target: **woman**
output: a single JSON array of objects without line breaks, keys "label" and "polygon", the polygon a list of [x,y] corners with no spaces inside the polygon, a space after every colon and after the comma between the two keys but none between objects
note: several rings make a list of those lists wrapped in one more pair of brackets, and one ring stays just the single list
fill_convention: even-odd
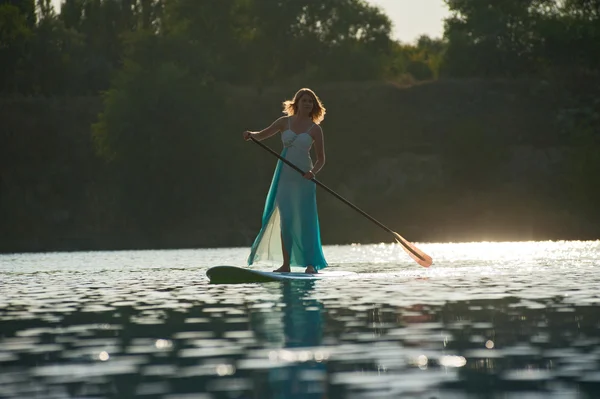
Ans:
[{"label": "woman", "polygon": [[[283,264],[274,272],[291,272],[291,266],[305,267],[305,273],[316,273],[327,266],[322,250],[316,200],[316,186],[311,180],[325,165],[325,157],[323,132],[319,124],[323,120],[326,111],[320,100],[312,90],[304,88],[296,93],[293,99],[283,102],[285,116],[279,118],[268,127],[260,132],[245,131],[242,136],[246,140],[263,140],[280,132],[284,148],[280,155],[306,172],[303,176],[282,161],[278,161],[266,202],[262,220],[262,227],[251,249],[248,265],[260,260],[280,260]],[[310,150],[314,143],[317,160],[314,166],[310,157]]]}]

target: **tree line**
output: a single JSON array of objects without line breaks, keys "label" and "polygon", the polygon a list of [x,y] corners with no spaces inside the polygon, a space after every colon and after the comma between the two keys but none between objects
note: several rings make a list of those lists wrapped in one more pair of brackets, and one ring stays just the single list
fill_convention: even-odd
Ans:
[{"label": "tree line", "polygon": [[63,0],[59,10],[55,10],[50,0],[0,0],[0,57],[1,73],[0,92],[7,94],[78,95],[96,94],[109,88],[113,77],[131,61],[146,66],[162,62],[172,62],[187,68],[206,79],[246,85],[272,85],[291,80],[340,81],[399,79],[408,75],[417,80],[445,77],[500,76],[513,77],[574,68],[580,71],[597,71],[600,61],[597,45],[600,35],[600,0],[504,0],[492,3],[473,0],[444,0],[452,14],[446,21],[444,38],[421,37],[414,45],[391,40],[392,21],[382,11],[362,0],[224,0],[216,2],[209,0]]},{"label": "tree line", "polygon": [[[2,134],[0,169],[10,172],[22,168],[10,152],[13,147],[31,151],[30,168],[50,146],[47,130],[55,116],[42,108],[66,110],[55,99],[66,99],[77,104],[78,115],[67,114],[86,130],[71,133],[79,148],[91,146],[99,162],[84,161],[66,152],[59,154],[73,170],[82,165],[111,189],[103,193],[115,202],[122,218],[113,229],[162,233],[167,225],[175,229],[191,214],[197,213],[199,191],[205,208],[227,212],[235,208],[230,189],[222,187],[223,182],[236,182],[240,194],[247,183],[235,175],[251,158],[230,136],[243,128],[257,129],[274,115],[271,110],[256,109],[255,98],[275,87],[294,90],[300,87],[350,82],[394,82],[408,87],[412,83],[441,80],[502,80],[536,82],[537,97],[552,103],[552,133],[533,130],[526,137],[516,138],[509,134],[482,134],[481,108],[474,100],[460,105],[463,118],[457,128],[429,146],[443,158],[457,198],[463,189],[486,190],[484,182],[494,182],[494,174],[506,157],[508,146],[519,144],[572,147],[562,175],[554,177],[580,201],[575,203],[585,213],[600,199],[600,185],[593,177],[600,173],[599,54],[595,47],[600,41],[600,0],[504,0],[486,3],[479,0],[444,0],[450,11],[442,38],[421,37],[412,44],[391,39],[392,22],[381,10],[361,0],[63,0],[60,9],[54,9],[50,0],[0,0],[0,93],[11,105],[11,127]],[[422,106],[422,120],[430,119],[437,106],[449,106],[454,98],[449,95]],[[337,110],[326,122],[341,126],[339,118],[354,118],[345,110]],[[382,126],[383,142],[397,140],[395,131]],[[235,115],[252,116],[256,125],[243,127]],[[393,104],[377,98],[378,109],[396,112]],[[347,131],[348,136],[359,137],[360,131]],[[86,197],[82,192],[69,197]],[[198,226],[196,218],[188,227]],[[367,95],[367,88],[358,97]]]},{"label": "tree line", "polygon": [[390,39],[391,20],[378,9],[360,0],[328,0],[316,2],[305,0],[63,0],[58,13],[49,0],[0,0],[0,20],[2,25],[0,59],[3,68],[0,92],[49,95],[81,95],[94,94],[109,88],[113,76],[132,62],[147,66],[163,62],[171,62],[191,70],[204,79],[228,82],[232,84],[271,85],[292,79],[333,80],[374,80],[394,77],[411,70],[420,78],[431,78],[434,74],[423,54],[434,49],[400,45]]}]

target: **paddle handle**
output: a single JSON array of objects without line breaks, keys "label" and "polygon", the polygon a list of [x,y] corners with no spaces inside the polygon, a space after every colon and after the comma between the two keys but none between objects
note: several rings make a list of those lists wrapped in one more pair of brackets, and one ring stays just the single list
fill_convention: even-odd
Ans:
[{"label": "paddle handle", "polygon": [[[417,249],[398,234],[377,220],[325,185],[314,177],[310,180],[343,202],[386,231],[394,236],[394,237],[416,261],[424,267],[428,267],[431,263],[431,258]],[[306,173],[298,167],[267,146],[262,143],[250,135],[250,139],[257,144],[303,175]]]}]

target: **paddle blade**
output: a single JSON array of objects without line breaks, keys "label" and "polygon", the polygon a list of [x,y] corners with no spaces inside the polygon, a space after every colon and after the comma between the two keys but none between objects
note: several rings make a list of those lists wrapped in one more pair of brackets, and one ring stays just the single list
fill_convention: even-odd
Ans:
[{"label": "paddle blade", "polygon": [[393,232],[397,242],[402,245],[403,248],[408,255],[420,265],[424,267],[429,267],[433,262],[432,258],[419,249],[411,243],[406,240],[401,236],[397,232]]}]

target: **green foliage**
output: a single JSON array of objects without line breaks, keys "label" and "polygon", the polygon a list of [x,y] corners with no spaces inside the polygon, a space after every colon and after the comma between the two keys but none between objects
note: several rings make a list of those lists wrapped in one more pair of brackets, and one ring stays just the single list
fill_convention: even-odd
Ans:
[{"label": "green foliage", "polygon": [[52,94],[92,94],[109,89],[112,75],[118,72],[126,58],[139,51],[131,47],[131,37],[143,32],[154,37],[168,38],[172,44],[140,62],[159,62],[176,59],[218,81],[234,84],[260,86],[297,82],[314,83],[332,81],[396,79],[409,74],[417,80],[431,80],[440,76],[457,77],[489,76],[511,77],[547,73],[555,69],[599,70],[600,54],[596,49],[600,36],[600,14],[597,0],[509,0],[491,3],[474,0],[445,0],[452,14],[447,20],[444,41],[422,36],[413,46],[390,40],[391,22],[386,15],[363,0],[277,0],[222,0],[64,0],[59,14],[55,13],[49,0],[2,0],[2,71],[3,91]]},{"label": "green foliage", "polygon": [[587,210],[595,212],[597,205],[600,200],[600,184],[597,178],[600,174],[600,126],[600,98],[590,98],[585,102],[578,99],[569,107],[564,109],[559,113],[558,120],[564,136],[568,137],[572,149],[567,160],[567,173],[563,176],[565,185],[573,194],[575,205],[583,207]]},{"label": "green foliage", "polygon": [[27,24],[26,15],[22,14],[16,6],[5,4],[0,5],[0,91],[7,92],[11,92],[20,91],[21,85],[25,83],[26,77],[20,71],[21,67],[25,61],[25,55],[28,51],[29,42],[33,34]]},{"label": "green foliage", "polygon": [[34,26],[37,20],[36,13],[36,0],[0,0],[0,6],[13,6],[18,9],[18,13],[24,17],[26,22],[26,25],[30,28]]},{"label": "green foliage", "polygon": [[[172,46],[162,48],[163,52],[152,54],[156,62],[177,59],[193,70],[200,70],[216,80],[236,84],[261,86],[267,84],[308,80],[312,82],[350,80],[373,80],[390,77],[389,61],[394,58],[390,37],[391,23],[386,15],[363,0],[329,0],[317,2],[310,0],[283,0],[275,1],[253,0],[64,0],[57,16],[49,0],[36,0],[39,13],[36,19],[34,0],[17,2],[18,15],[5,15],[12,25],[13,36],[6,38],[11,52],[3,57],[14,61],[5,64],[4,79],[10,83],[17,74],[24,74],[23,83],[9,89],[23,93],[64,94],[91,94],[109,89],[111,79],[131,53],[139,52],[131,47],[131,37],[143,32],[158,38],[169,38]],[[30,29],[35,41],[32,47],[25,45],[23,29]],[[45,70],[39,66],[48,64],[49,68]]]},{"label": "green foliage", "polygon": [[433,79],[438,77],[441,61],[443,59],[446,49],[446,44],[443,40],[430,38],[429,36],[423,35],[417,41],[415,45],[411,45],[396,43],[392,46],[393,50],[393,55],[389,62],[389,67],[387,77],[391,79],[404,74],[409,74],[415,79],[420,81]]},{"label": "green foliage", "polygon": [[452,182],[452,190],[461,189],[483,190],[499,185],[498,177],[502,167],[508,156],[509,147],[500,136],[489,134],[489,130],[486,126],[482,126],[476,118],[462,119],[462,120],[444,135],[440,141],[442,160],[448,181]]},{"label": "green foliage", "polygon": [[537,39],[534,28],[535,16],[531,11],[546,0],[509,0],[493,3],[464,0],[447,0],[446,2],[454,15],[446,21],[446,34],[450,44],[448,49],[447,58],[445,66],[448,74],[460,74],[463,66],[471,64],[475,72],[484,75],[496,75],[513,76],[526,72],[532,68],[535,61],[533,53]]},{"label": "green foliage", "polygon": [[582,68],[598,70],[600,66],[600,56],[595,48],[600,38],[600,16],[598,0],[569,0],[558,2],[554,0],[508,0],[500,2],[482,2],[474,0],[445,0],[453,15],[446,22],[445,36],[449,44],[447,53],[443,63],[443,74],[449,76],[510,76],[514,77],[539,73],[559,67]]},{"label": "green foliage", "polygon": [[310,0],[288,0],[275,2],[256,0],[214,2],[210,0],[174,0],[165,4],[164,30],[169,35],[175,32],[180,39],[190,43],[192,50],[186,57],[191,64],[207,68],[218,81],[258,85],[286,82],[302,76],[321,81],[330,80],[368,80],[382,77],[391,52],[389,35],[391,30],[391,24],[388,18],[377,9],[360,0],[332,0],[317,2]]},{"label": "green foliage", "polygon": [[77,93],[82,86],[90,84],[82,72],[80,62],[86,52],[83,35],[72,29],[68,29],[50,13],[41,17],[36,27],[35,35],[31,41],[31,51],[36,63],[25,65],[30,69],[26,71],[30,76],[29,85],[32,93],[47,95],[68,94]]},{"label": "green foliage", "polygon": [[415,79],[420,80],[428,80],[433,78],[433,72],[427,63],[421,60],[411,60],[407,66],[407,72],[412,75]]},{"label": "green foliage", "polygon": [[[214,148],[219,137],[215,133],[216,115],[221,115],[223,103],[217,93],[206,83],[191,74],[187,68],[174,62],[156,63],[148,68],[133,62],[128,62],[117,77],[112,87],[104,96],[105,108],[93,130],[93,137],[99,153],[112,164],[113,170],[121,184],[122,200],[126,211],[136,224],[152,231],[180,221],[188,215],[190,208],[198,199],[195,177],[215,158]],[[219,175],[214,170],[209,178],[218,179]]]}]

